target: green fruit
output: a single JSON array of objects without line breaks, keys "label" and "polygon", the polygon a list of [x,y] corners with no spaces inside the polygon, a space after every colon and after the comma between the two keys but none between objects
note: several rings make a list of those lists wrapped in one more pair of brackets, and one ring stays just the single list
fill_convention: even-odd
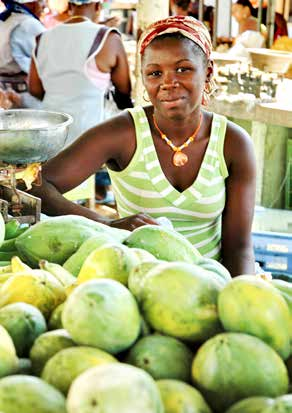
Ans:
[{"label": "green fruit", "polygon": [[156,259],[153,254],[141,248],[131,248],[132,252],[134,252],[139,260],[140,262],[144,262],[155,261]]},{"label": "green fruit", "polygon": [[95,413],[98,411],[105,413],[164,413],[162,402],[158,389],[153,379],[144,371],[135,367],[120,363],[114,363],[112,364],[107,364],[90,369],[78,377],[73,383],[69,391],[67,402],[67,407],[68,413]]},{"label": "green fruit", "polygon": [[66,395],[73,381],[81,374],[90,368],[104,364],[118,362],[114,357],[107,353],[98,349],[89,347],[72,347],[60,351],[48,360],[42,372],[42,379],[50,384]]},{"label": "green fruit", "polygon": [[64,307],[64,303],[61,303],[55,308],[51,314],[51,315],[48,322],[48,329],[51,330],[63,329],[62,321],[61,316],[62,318],[62,312]]},{"label": "green fruit", "polygon": [[290,350],[290,332],[291,318],[288,307],[284,299],[279,292],[268,282],[254,276],[239,276],[229,282],[221,292],[219,296],[218,303],[219,317],[225,330],[229,331],[247,333],[255,336],[263,340],[278,352],[283,359],[289,358]]},{"label": "green fruit", "polygon": [[273,404],[273,400],[272,398],[262,397],[251,397],[242,400],[234,404],[228,409],[226,413],[263,413],[267,407],[274,405]]},{"label": "green fruit", "polygon": [[44,367],[48,360],[60,351],[65,349],[71,347],[75,346],[75,344],[66,330],[60,329],[45,333],[38,337],[34,343],[31,349],[30,353],[30,357],[32,364],[32,369],[35,375],[40,375]]},{"label": "green fruit", "polygon": [[[2,270],[6,272],[11,272],[11,268],[10,261],[0,261],[0,271],[2,274]],[[3,268],[6,267],[8,268]]]},{"label": "green fruit", "polygon": [[118,230],[102,224],[80,216],[70,215],[54,217],[47,220],[39,222],[31,227],[23,234],[18,237],[15,244],[22,258],[33,266],[37,266],[39,261],[42,259],[59,264],[63,265],[66,260],[74,254],[85,240],[101,232],[111,234],[117,238],[124,238],[122,230]]},{"label": "green fruit", "polygon": [[5,240],[8,240],[16,237],[17,232],[20,227],[20,222],[16,219],[12,219],[5,223]]},{"label": "green fruit", "polygon": [[14,251],[16,250],[15,243],[15,242],[17,238],[12,238],[14,239],[4,240],[0,248],[0,251],[3,252],[7,252]]},{"label": "green fruit", "polygon": [[200,393],[193,387],[185,383],[175,380],[159,380],[157,383],[162,399],[165,413],[212,413],[209,407]]},{"label": "green fruit", "polygon": [[132,268],[138,264],[139,260],[134,252],[129,248],[121,244],[111,244],[109,243],[95,250],[87,257],[82,266],[78,278],[78,283],[80,284],[91,279],[104,278],[108,278],[113,279],[127,286],[129,274]]},{"label": "green fruit", "polygon": [[237,403],[230,408],[226,413],[292,413],[292,395],[288,394],[275,399],[267,398],[256,397],[245,399]]},{"label": "green fruit", "polygon": [[188,263],[196,263],[201,259],[201,255],[185,237],[174,230],[168,229],[162,226],[150,225],[145,225],[134,230],[124,242],[127,246],[135,248],[141,248],[151,253],[158,259],[168,261],[180,261]]},{"label": "green fruit", "polygon": [[202,257],[199,263],[200,266],[206,270],[207,270],[211,272],[215,274],[213,275],[218,275],[225,283],[225,284],[232,280],[232,278],[229,272],[222,264],[215,260],[210,258]]},{"label": "green fruit", "polygon": [[283,361],[277,353],[269,346],[258,338],[246,334],[234,333],[222,333],[210,339],[200,347],[194,359],[192,367],[192,374],[195,387],[199,389],[211,407],[216,412],[222,412],[236,402],[247,397],[257,396],[276,397],[286,393],[288,389],[288,375],[287,370]]},{"label": "green fruit", "polygon": [[51,263],[45,260],[41,260],[39,263],[39,267],[43,270],[47,271],[53,275],[64,287],[68,287],[75,283],[76,282],[76,278],[60,265],[59,264]]},{"label": "green fruit", "polygon": [[0,260],[3,261],[10,261],[12,257],[17,256],[19,255],[18,251],[14,250],[12,251],[0,251]]},{"label": "green fruit", "polygon": [[157,266],[149,271],[144,281],[141,300],[141,307],[142,313],[145,319],[153,329],[167,335],[191,342],[202,341],[212,336],[221,330],[221,326],[219,320],[217,310],[217,300],[220,286],[211,274],[194,264],[174,263],[167,263]]},{"label": "green fruit", "polygon": [[140,316],[136,302],[131,293],[121,284],[116,281],[108,279],[101,279],[87,282],[77,287],[68,298],[65,303],[62,315],[62,322],[64,327],[69,333],[75,342],[80,345],[96,347],[112,354],[115,354],[127,349],[134,343],[138,336],[140,331]]},{"label": "green fruit", "polygon": [[39,309],[29,304],[19,302],[17,303],[10,304],[0,309],[0,323],[7,331],[13,340],[18,357],[23,357],[27,356],[36,338],[47,330],[46,322],[42,314]]},{"label": "green fruit", "polygon": [[156,334],[158,335],[150,335],[139,340],[131,349],[126,359],[126,362],[137,367],[141,368],[149,373],[155,380],[166,379],[175,379],[188,382],[191,378],[191,366],[193,355],[187,346],[175,338]]},{"label": "green fruit", "polygon": [[162,263],[164,262],[162,261],[157,260],[155,261],[150,261],[142,262],[132,268],[129,275],[128,282],[128,287],[139,303],[139,301],[140,301],[143,289],[144,282],[147,275],[151,269],[157,266]]},{"label": "green fruit", "polygon": [[17,372],[19,363],[16,354],[15,348],[12,340],[5,328],[0,325],[0,377],[2,377],[13,374]]},{"label": "green fruit", "polygon": [[38,308],[46,318],[50,316],[51,312],[61,303],[65,301],[66,298],[65,289],[54,276],[47,272],[42,270],[28,270],[16,273],[8,278],[3,284],[1,288],[0,301],[0,307],[3,307],[9,304],[20,302],[30,304]]},{"label": "green fruit", "polygon": [[4,241],[5,237],[5,223],[2,215],[0,212],[0,247],[1,247]]},{"label": "green fruit", "polygon": [[26,413],[66,413],[65,400],[64,396],[57,390],[45,382],[38,378],[24,375],[17,375],[0,379],[0,411],[7,413],[17,413],[21,412]]},{"label": "green fruit", "polygon": [[66,261],[62,266],[74,276],[77,277],[85,260],[90,254],[93,251],[107,243],[111,242],[112,243],[114,242],[114,238],[106,233],[101,233],[90,238],[83,242],[77,251],[70,257]]},{"label": "green fruit", "polygon": [[[273,279],[271,282],[271,283],[280,293],[285,300],[289,308],[290,314],[292,319],[292,284],[288,282],[278,279]],[[291,330],[292,332],[292,327]]]}]

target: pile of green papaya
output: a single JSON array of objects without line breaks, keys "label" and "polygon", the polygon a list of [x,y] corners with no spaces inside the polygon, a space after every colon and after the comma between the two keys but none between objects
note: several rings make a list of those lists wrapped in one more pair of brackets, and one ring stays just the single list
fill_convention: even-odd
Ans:
[{"label": "pile of green papaya", "polygon": [[292,396],[289,392],[292,381],[292,283],[244,274],[232,280],[228,271],[217,261],[204,257],[184,238],[173,230],[159,226],[147,225],[130,232],[113,228],[78,216],[69,216],[50,218],[25,229],[13,220],[5,224],[0,222],[0,253],[9,253],[3,263],[0,278],[0,412],[19,413],[19,405],[25,413],[158,413],[292,413]]}]

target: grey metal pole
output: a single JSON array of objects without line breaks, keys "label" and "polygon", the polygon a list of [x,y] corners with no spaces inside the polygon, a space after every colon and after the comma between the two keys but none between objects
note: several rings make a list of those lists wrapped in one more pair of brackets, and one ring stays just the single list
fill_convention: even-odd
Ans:
[{"label": "grey metal pole", "polygon": [[218,20],[218,10],[219,0],[216,0],[215,3],[214,14],[213,31],[213,48],[215,49],[217,46],[217,38]]},{"label": "grey metal pole", "polygon": [[199,0],[199,6],[198,15],[198,19],[203,22],[204,18],[203,14],[204,8],[204,0]]},{"label": "grey metal pole", "polygon": [[268,48],[270,48],[272,46],[274,39],[274,33],[275,13],[275,0],[268,0],[267,11],[267,23],[266,21],[267,29],[267,35],[268,33],[267,44]]},{"label": "grey metal pole", "polygon": [[232,10],[233,0],[230,0],[230,4],[229,8],[230,12],[229,15],[229,36],[231,39],[232,35]]},{"label": "grey metal pole", "polygon": [[261,30],[262,18],[262,14],[263,0],[259,0],[258,10],[257,23],[257,28],[260,33]]}]

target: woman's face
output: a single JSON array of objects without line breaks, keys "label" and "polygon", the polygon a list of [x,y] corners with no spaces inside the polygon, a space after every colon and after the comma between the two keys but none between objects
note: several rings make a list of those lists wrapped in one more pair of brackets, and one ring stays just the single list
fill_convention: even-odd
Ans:
[{"label": "woman's face", "polygon": [[207,72],[206,65],[200,52],[195,49],[191,41],[172,38],[168,38],[160,39],[158,38],[149,45],[145,50],[142,61],[142,72],[143,82],[149,97],[156,111],[160,112],[165,117],[181,119],[192,113],[201,103]]}]

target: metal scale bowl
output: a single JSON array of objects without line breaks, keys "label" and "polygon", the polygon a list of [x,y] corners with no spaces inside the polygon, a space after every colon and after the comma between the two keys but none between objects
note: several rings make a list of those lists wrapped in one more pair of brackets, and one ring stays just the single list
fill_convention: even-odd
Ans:
[{"label": "metal scale bowl", "polygon": [[[66,143],[69,127],[73,120],[71,116],[64,113],[52,112],[40,110],[20,109],[18,110],[12,110],[0,111],[0,209],[5,221],[9,220],[9,216],[17,218],[22,223],[34,223],[38,221],[40,217],[41,205],[40,199],[17,189],[17,173],[25,170],[29,165],[37,163],[42,163],[53,157],[62,150]],[[36,181],[38,178],[38,173],[36,173]]]}]

